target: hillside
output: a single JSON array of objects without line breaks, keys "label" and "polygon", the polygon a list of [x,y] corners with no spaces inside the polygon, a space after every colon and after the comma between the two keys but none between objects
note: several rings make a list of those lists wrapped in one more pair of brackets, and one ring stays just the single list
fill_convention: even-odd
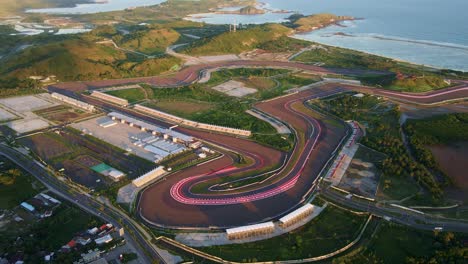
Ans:
[{"label": "hillside", "polygon": [[38,46],[31,47],[9,58],[0,65],[0,76],[29,77],[27,76],[38,75],[45,76],[56,75],[58,79],[62,81],[75,80],[88,80],[125,77],[154,75],[167,71],[179,63],[178,59],[171,57],[167,57],[145,60],[141,57],[125,53],[108,45],[97,44],[93,41],[83,36]]},{"label": "hillside", "polygon": [[255,6],[247,6],[245,7],[244,7],[239,10],[239,14],[246,15],[260,14],[264,14],[265,12],[264,10],[256,8]]},{"label": "hillside", "polygon": [[123,36],[119,35],[114,37],[114,41],[122,47],[128,49],[135,50],[147,54],[164,53],[166,48],[167,47],[175,43],[179,39],[180,35],[179,33],[172,29],[164,28],[159,29],[141,30]]},{"label": "hillside", "polygon": [[196,43],[184,50],[184,53],[192,55],[209,55],[232,54],[237,54],[254,49],[263,44],[280,38],[281,37],[289,35],[293,32],[290,28],[277,24],[265,24],[267,25],[256,26],[246,29],[239,30],[236,32],[229,32],[223,33],[215,37],[208,39],[204,39],[201,41]]}]

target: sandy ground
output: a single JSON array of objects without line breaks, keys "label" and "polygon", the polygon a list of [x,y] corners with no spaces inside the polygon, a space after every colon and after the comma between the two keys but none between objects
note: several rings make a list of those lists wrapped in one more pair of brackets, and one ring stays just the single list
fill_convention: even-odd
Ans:
[{"label": "sandy ground", "polygon": [[19,120],[13,121],[8,123],[8,126],[12,129],[21,134],[37,130],[43,129],[48,127],[49,125],[50,124],[45,121],[40,119],[21,119],[23,120]]},{"label": "sandy ground", "polygon": [[378,185],[378,176],[376,173],[376,166],[372,163],[366,162],[360,159],[354,158],[339,185],[339,187],[345,190],[361,195],[368,197],[374,198],[375,196]]},{"label": "sandy ground", "polygon": [[230,96],[239,97],[243,97],[247,95],[256,93],[257,91],[256,89],[252,88],[246,87],[244,83],[233,80],[231,80],[224,83],[214,87],[212,89],[223,93]]}]

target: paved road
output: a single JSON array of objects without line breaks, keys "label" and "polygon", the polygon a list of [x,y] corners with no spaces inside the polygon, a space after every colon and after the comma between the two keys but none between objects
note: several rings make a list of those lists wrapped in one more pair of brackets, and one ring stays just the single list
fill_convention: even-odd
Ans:
[{"label": "paved road", "polygon": [[[63,182],[52,175],[45,169],[37,164],[29,157],[15,150],[4,144],[0,144],[0,154],[9,159],[28,172],[44,184],[50,191],[74,204],[86,211],[101,218],[119,228],[122,227],[122,222],[125,227],[125,239],[135,250],[141,260],[145,263],[153,263],[153,260],[158,260],[164,262],[160,255],[148,240],[148,234],[143,235],[141,228],[136,225],[136,223],[125,214],[112,207],[104,206],[88,196],[73,190]],[[134,237],[128,234],[130,230],[134,235]],[[147,257],[148,253],[152,257]]]},{"label": "paved road", "polygon": [[360,199],[348,199],[342,195],[334,191],[327,189],[322,189],[320,192],[326,199],[338,204],[341,204],[347,207],[357,210],[369,212],[381,217],[390,217],[392,221],[418,229],[429,230],[434,230],[435,227],[442,227],[445,231],[462,232],[468,233],[468,223],[456,221],[453,221],[426,214],[422,214],[408,211],[389,206],[379,205],[373,202]]}]

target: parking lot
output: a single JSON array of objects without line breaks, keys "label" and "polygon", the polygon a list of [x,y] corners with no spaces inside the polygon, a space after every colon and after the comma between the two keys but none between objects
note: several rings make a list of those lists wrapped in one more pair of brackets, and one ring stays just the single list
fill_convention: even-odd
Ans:
[{"label": "parking lot", "polygon": [[7,120],[11,120],[6,124],[13,130],[20,134],[42,129],[46,128],[50,125],[48,121],[34,113],[35,111],[61,105],[54,101],[49,94],[37,94],[39,95],[34,95],[15,97],[3,99],[0,99],[0,120],[6,121]]}]

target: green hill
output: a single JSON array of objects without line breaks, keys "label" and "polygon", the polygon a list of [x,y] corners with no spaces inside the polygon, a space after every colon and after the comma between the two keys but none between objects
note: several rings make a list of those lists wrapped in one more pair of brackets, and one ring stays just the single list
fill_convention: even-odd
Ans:
[{"label": "green hill", "polygon": [[192,55],[210,55],[233,54],[237,54],[254,49],[263,44],[280,38],[288,35],[294,32],[290,28],[277,24],[265,24],[267,25],[255,26],[247,29],[239,30],[236,32],[229,32],[223,33],[215,37],[207,39],[203,39],[202,41],[196,43],[184,50],[184,53]]},{"label": "green hill", "polygon": [[12,76],[22,78],[34,75],[39,75],[43,76],[56,75],[58,79],[62,81],[75,80],[87,80],[141,76],[155,75],[169,70],[174,66],[180,63],[179,59],[171,57],[166,57],[144,60],[143,57],[126,53],[116,49],[112,45],[97,44],[93,39],[84,37],[73,38],[28,48],[15,55],[8,58],[5,62],[0,65],[0,76]]},{"label": "green hill", "polygon": [[114,37],[114,41],[120,45],[121,47],[137,51],[148,54],[164,53],[166,48],[167,47],[175,43],[179,39],[180,35],[179,33],[172,29],[164,28],[146,29],[130,33],[124,36],[119,35]]},{"label": "green hill", "polygon": [[298,19],[294,22],[294,26],[297,32],[306,32],[327,26],[334,23],[338,22],[338,21],[354,19],[352,17],[344,16],[338,16],[333,14],[321,13],[323,14],[319,14],[302,17]]}]

